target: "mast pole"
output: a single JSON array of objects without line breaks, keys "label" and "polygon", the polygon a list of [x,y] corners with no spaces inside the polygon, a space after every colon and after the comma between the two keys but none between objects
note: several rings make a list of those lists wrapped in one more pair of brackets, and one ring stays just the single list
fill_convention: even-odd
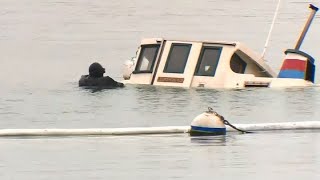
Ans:
[{"label": "mast pole", "polygon": [[312,20],[313,20],[315,15],[318,10],[319,9],[315,6],[311,4],[310,4],[309,8],[312,10],[309,17],[301,34],[296,44],[295,49],[295,50],[299,50],[302,43],[309,28],[311,24]]}]

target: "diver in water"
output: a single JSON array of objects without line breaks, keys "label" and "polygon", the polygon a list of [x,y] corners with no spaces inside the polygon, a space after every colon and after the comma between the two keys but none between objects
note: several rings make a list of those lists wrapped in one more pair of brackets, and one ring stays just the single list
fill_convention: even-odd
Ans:
[{"label": "diver in water", "polygon": [[89,68],[89,75],[82,75],[79,81],[79,86],[95,87],[102,88],[125,87],[124,86],[124,84],[116,81],[111,78],[112,77],[107,76],[103,76],[103,75],[105,72],[105,68],[102,67],[99,63],[95,62],[96,63],[92,63]]}]

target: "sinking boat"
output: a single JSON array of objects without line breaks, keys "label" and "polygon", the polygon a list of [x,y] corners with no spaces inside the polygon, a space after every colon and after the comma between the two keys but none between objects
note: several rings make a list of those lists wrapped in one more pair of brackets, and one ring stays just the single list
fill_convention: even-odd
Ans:
[{"label": "sinking boat", "polygon": [[314,58],[305,52],[299,50],[303,40],[308,30],[318,8],[310,4],[311,13],[294,49],[286,49],[285,56],[280,72],[277,74],[270,68],[264,59],[251,49],[241,42],[196,41],[194,40],[180,40],[161,38],[151,38],[143,39],[137,51],[137,56],[133,60],[126,63],[126,67],[124,73],[124,83],[129,84],[141,84],[163,86],[172,86],[188,88],[192,87],[205,88],[233,88],[256,87],[281,87],[310,86],[314,85],[315,77],[315,71]]}]

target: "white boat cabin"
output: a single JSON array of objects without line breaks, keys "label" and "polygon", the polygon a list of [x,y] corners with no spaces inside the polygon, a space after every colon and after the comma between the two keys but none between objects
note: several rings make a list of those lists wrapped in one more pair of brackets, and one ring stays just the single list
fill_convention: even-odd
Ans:
[{"label": "white boat cabin", "polygon": [[163,86],[172,86],[190,88],[190,87],[209,88],[229,88],[258,87],[275,87],[298,86],[308,86],[313,84],[315,67],[313,58],[305,53],[297,50],[287,50],[285,60],[279,75],[275,74],[263,59],[243,44],[238,42],[193,41],[178,40],[174,40],[159,38],[152,38],[150,39],[143,39],[137,52],[137,56],[131,65],[132,71],[128,65],[124,77],[124,83],[137,84],[145,84]]}]

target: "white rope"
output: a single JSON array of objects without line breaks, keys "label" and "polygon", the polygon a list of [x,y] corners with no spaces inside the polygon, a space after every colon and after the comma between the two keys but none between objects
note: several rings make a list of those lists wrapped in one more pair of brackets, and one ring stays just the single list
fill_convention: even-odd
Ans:
[{"label": "white rope", "polygon": [[263,59],[266,52],[266,50],[268,46],[268,45],[271,35],[275,22],[275,21],[277,17],[281,2],[281,0],[278,0],[278,2],[275,13],[273,19],[269,32],[268,36],[267,37],[266,41],[261,57],[261,59]]}]

